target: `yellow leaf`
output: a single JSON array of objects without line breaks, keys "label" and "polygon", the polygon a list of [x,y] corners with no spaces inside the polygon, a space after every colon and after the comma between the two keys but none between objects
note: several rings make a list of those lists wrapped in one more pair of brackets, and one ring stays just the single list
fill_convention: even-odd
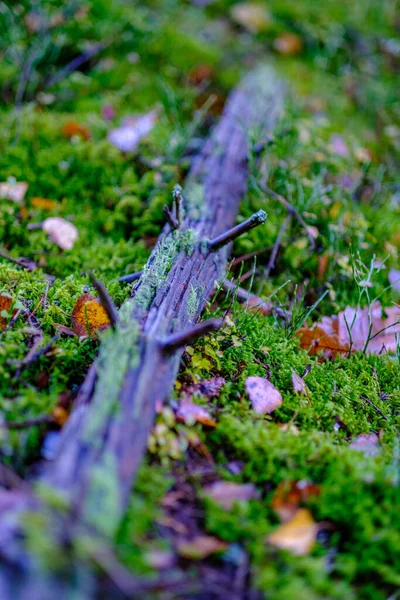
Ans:
[{"label": "yellow leaf", "polygon": [[99,330],[103,330],[111,324],[107,314],[99,299],[89,294],[83,294],[78,299],[75,305],[71,316],[73,324],[73,331],[79,336],[88,336],[86,335],[96,336],[96,332]]},{"label": "yellow leaf", "polygon": [[289,551],[297,555],[306,555],[311,551],[315,543],[317,535],[320,526],[315,522],[309,510],[305,509],[298,509],[291,520],[281,525],[271,534],[267,538],[268,543],[273,546],[280,549]]}]

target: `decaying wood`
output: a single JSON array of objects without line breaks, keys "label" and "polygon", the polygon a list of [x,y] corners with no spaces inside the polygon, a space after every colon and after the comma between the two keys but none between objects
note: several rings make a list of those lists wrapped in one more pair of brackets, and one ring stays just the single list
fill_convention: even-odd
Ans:
[{"label": "decaying wood", "polygon": [[[177,189],[174,193],[173,227],[166,225],[148,262],[133,288],[132,297],[120,311],[114,330],[109,330],[102,341],[99,357],[83,387],[82,394],[62,432],[56,459],[44,471],[40,481],[61,497],[68,508],[62,519],[63,527],[52,516],[51,527],[56,531],[45,531],[60,545],[57,531],[69,524],[68,546],[73,556],[73,537],[86,526],[106,538],[112,538],[126,509],[134,480],[144,454],[154,418],[156,402],[167,400],[177,374],[183,345],[186,340],[206,327],[217,327],[220,323],[196,324],[217,280],[221,279],[226,267],[229,248],[226,244],[239,232],[250,228],[248,223],[232,230],[240,202],[246,194],[248,174],[249,133],[264,134],[274,126],[282,110],[284,88],[268,68],[262,67],[250,74],[229,98],[221,120],[190,171],[183,194]],[[0,571],[0,590],[7,589],[12,564],[28,571],[27,582],[32,575],[34,560],[12,546],[15,555],[11,557],[0,540],[0,553],[11,563]],[[54,598],[56,593],[63,598],[63,588],[50,576],[46,587],[41,577],[40,599]],[[68,584],[82,576],[81,564],[72,557],[68,570]],[[265,219],[260,210],[249,225],[253,226]],[[10,598],[26,597],[22,592],[18,595],[12,586]],[[93,591],[89,585],[84,597],[91,597]],[[26,585],[23,592],[34,600]]]}]

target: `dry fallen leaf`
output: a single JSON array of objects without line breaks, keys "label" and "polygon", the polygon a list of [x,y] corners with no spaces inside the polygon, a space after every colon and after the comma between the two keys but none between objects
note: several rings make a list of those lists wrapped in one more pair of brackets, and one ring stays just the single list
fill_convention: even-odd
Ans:
[{"label": "dry fallen leaf", "polygon": [[351,442],[349,446],[351,449],[363,452],[367,456],[375,456],[380,454],[379,440],[377,434],[371,433],[373,434],[360,434],[355,440]]},{"label": "dry fallen leaf", "polygon": [[79,137],[85,140],[90,139],[91,135],[89,130],[85,126],[74,120],[69,120],[62,126],[61,131],[64,136],[69,139],[75,137]]},{"label": "dry fallen leaf", "polygon": [[50,210],[54,209],[57,205],[57,201],[50,199],[39,197],[33,197],[30,201],[31,205],[35,208],[41,209],[44,210]]},{"label": "dry fallen leaf", "polygon": [[212,427],[216,427],[217,424],[215,420],[212,419],[207,410],[203,407],[195,403],[184,397],[180,402],[179,406],[176,412],[176,417],[177,421],[183,422],[189,425],[195,423],[199,423],[206,426]]},{"label": "dry fallen leaf", "polygon": [[220,553],[226,550],[227,544],[212,536],[201,535],[189,540],[181,540],[177,542],[177,552],[181,557],[192,560],[201,560],[213,554]]},{"label": "dry fallen leaf", "polygon": [[287,32],[279,36],[274,40],[273,45],[274,49],[280,54],[287,56],[295,55],[300,53],[303,48],[303,43],[301,38],[297,35],[293,33]]},{"label": "dry fallen leaf", "polygon": [[135,119],[127,118],[119,128],[113,129],[108,133],[108,141],[123,152],[131,152],[136,148],[142,138],[148,134],[154,127],[157,117],[157,111],[154,110]]},{"label": "dry fallen leaf", "polygon": [[[4,330],[7,326],[9,319],[3,312],[9,313],[10,310],[13,303],[12,297],[4,294],[0,295],[0,330]],[[18,309],[14,309],[11,316],[15,315]]]},{"label": "dry fallen leaf", "polygon": [[400,307],[394,306],[385,309],[386,318],[382,318],[382,308],[379,302],[374,302],[369,308],[359,309],[348,307],[336,316],[322,318],[322,320],[311,327],[303,326],[297,333],[300,339],[301,347],[308,350],[310,354],[316,354],[322,350],[325,355],[347,354],[352,351],[367,349],[369,353],[395,352],[397,344],[395,333],[400,331]]},{"label": "dry fallen leaf", "polygon": [[247,501],[258,497],[259,495],[256,487],[252,484],[239,484],[232,482],[218,481],[211,485],[204,488],[203,491],[204,496],[209,498],[226,510],[230,510],[233,506],[235,502]]},{"label": "dry fallen leaf", "polygon": [[306,384],[303,378],[298,375],[293,369],[291,369],[291,373],[292,385],[295,392],[306,396],[308,395],[308,389]]},{"label": "dry fallen leaf", "polygon": [[280,393],[268,379],[254,376],[251,376],[246,379],[245,383],[246,391],[249,397],[255,412],[262,414],[270,414],[282,404],[282,397]]},{"label": "dry fallen leaf", "polygon": [[295,514],[298,509],[299,504],[307,501],[312,496],[316,496],[320,494],[320,486],[306,480],[303,480],[295,482],[281,482],[278,486],[274,494],[271,505],[280,517],[281,521],[286,522],[290,520]]},{"label": "dry fallen leaf", "polygon": [[107,314],[99,299],[87,293],[81,295],[77,300],[72,313],[71,317],[73,325],[73,331],[79,336],[95,336],[97,331],[106,329],[111,324]]},{"label": "dry fallen leaf", "polygon": [[50,217],[45,219],[42,225],[43,230],[49,235],[50,239],[62,249],[65,250],[71,250],[78,237],[78,230],[73,224],[60,217]]},{"label": "dry fallen leaf", "polygon": [[17,203],[21,203],[25,196],[26,192],[28,188],[28,184],[24,182],[16,182],[11,178],[6,182],[0,183],[0,198],[10,200]]},{"label": "dry fallen leaf", "polygon": [[235,21],[246,28],[253,33],[257,33],[265,30],[269,28],[271,21],[270,15],[267,9],[260,4],[249,2],[242,2],[234,5],[231,10],[231,16]]},{"label": "dry fallen leaf", "polygon": [[309,510],[303,508],[297,510],[292,518],[287,522],[281,525],[272,533],[267,538],[267,542],[271,545],[277,548],[290,551],[294,554],[299,556],[308,554],[312,549],[315,543],[319,529],[319,525],[314,520]]}]

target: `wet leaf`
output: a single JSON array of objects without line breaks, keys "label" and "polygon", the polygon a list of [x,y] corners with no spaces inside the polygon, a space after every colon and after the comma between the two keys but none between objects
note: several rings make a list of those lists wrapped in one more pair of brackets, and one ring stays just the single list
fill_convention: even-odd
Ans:
[{"label": "wet leaf", "polygon": [[265,30],[269,28],[271,21],[270,15],[267,9],[262,5],[250,2],[242,2],[234,5],[231,10],[232,18],[238,23],[253,33],[257,33]]},{"label": "wet leaf", "polygon": [[230,510],[233,506],[235,502],[242,502],[257,498],[259,496],[258,491],[253,484],[240,484],[232,482],[219,481],[203,489],[203,494],[225,509]]},{"label": "wet leaf", "polygon": [[122,152],[132,152],[137,146],[142,138],[148,134],[154,127],[157,117],[157,111],[154,110],[135,119],[133,118],[129,118],[125,119],[122,125],[118,128],[111,130],[108,135],[108,141]]},{"label": "wet leaf", "polygon": [[211,427],[216,427],[217,423],[212,418],[208,412],[205,408],[193,402],[186,398],[183,398],[180,403],[178,408],[176,412],[176,419],[179,421],[189,425],[196,423]]},{"label": "wet leaf", "polygon": [[386,352],[396,352],[396,332],[400,331],[400,307],[394,306],[385,309],[386,318],[382,318],[382,308],[379,302],[374,302],[370,307],[356,309],[348,307],[336,316],[330,317],[323,317],[321,321],[311,327],[303,326],[297,333],[300,339],[301,347],[308,350],[310,354],[316,354],[323,350],[324,356],[334,356],[338,354],[347,354],[352,351],[367,349],[367,352],[379,354]]},{"label": "wet leaf", "polygon": [[15,182],[12,177],[6,182],[0,183],[0,198],[10,200],[17,203],[21,203],[25,196],[26,192],[28,188],[28,184],[24,182]]},{"label": "wet leaf", "polygon": [[273,45],[274,49],[280,54],[287,56],[297,55],[302,51],[303,47],[303,43],[301,38],[297,35],[293,33],[287,32],[279,36],[274,40]]},{"label": "wet leaf", "polygon": [[282,397],[280,393],[268,379],[254,376],[251,376],[246,379],[245,385],[246,391],[252,404],[254,411],[260,414],[270,414],[282,404]]},{"label": "wet leaf", "polygon": [[379,440],[377,435],[373,433],[369,434],[360,434],[355,440],[351,442],[349,447],[354,450],[361,451],[367,456],[375,456],[379,454],[381,450],[379,446]]},{"label": "wet leaf", "polygon": [[73,224],[60,217],[51,217],[46,219],[45,219],[42,225],[43,230],[49,235],[50,239],[62,249],[65,250],[69,250],[73,248],[74,244],[78,237],[78,230]]},{"label": "wet leaf", "polygon": [[79,336],[95,336],[97,331],[106,329],[111,324],[106,312],[99,299],[89,294],[82,294],[77,300],[71,316],[73,324],[73,331]]},{"label": "wet leaf", "polygon": [[312,549],[315,543],[319,529],[319,525],[314,520],[309,510],[303,508],[297,510],[292,518],[287,522],[281,525],[271,534],[267,537],[267,541],[270,545],[283,550],[287,550],[296,555],[307,555]]},{"label": "wet leaf", "polygon": [[215,537],[203,535],[205,536],[198,536],[190,540],[181,540],[177,542],[177,552],[181,557],[192,560],[201,560],[211,555],[225,551],[228,545]]},{"label": "wet leaf", "polygon": [[300,504],[305,502],[312,496],[318,496],[320,493],[321,487],[307,480],[302,480],[295,482],[281,482],[276,489],[271,505],[280,517],[281,521],[286,522],[290,520],[295,514]]},{"label": "wet leaf", "polygon": [[62,126],[61,131],[64,137],[70,139],[74,137],[79,137],[84,140],[89,140],[91,136],[90,131],[85,126],[74,120],[69,120]]}]

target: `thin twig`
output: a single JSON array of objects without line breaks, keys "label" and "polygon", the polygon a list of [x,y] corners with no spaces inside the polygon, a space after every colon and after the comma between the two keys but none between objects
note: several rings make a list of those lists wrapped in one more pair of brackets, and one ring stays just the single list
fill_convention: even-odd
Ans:
[{"label": "thin twig", "polygon": [[44,424],[49,424],[54,423],[54,419],[48,415],[39,417],[25,420],[26,421],[4,422],[0,423],[0,428],[2,427],[6,429],[23,429]]},{"label": "thin twig", "polygon": [[200,337],[207,335],[212,331],[220,329],[223,323],[223,319],[209,319],[198,324],[186,331],[179,333],[170,335],[170,336],[161,342],[161,348],[164,354],[168,354],[172,353],[176,350],[196,340]]},{"label": "thin twig", "polygon": [[16,264],[21,267],[26,269],[30,271],[34,270],[37,266],[35,262],[30,260],[31,259],[24,258],[26,257],[15,258],[8,254],[5,250],[1,249],[0,250],[0,256]]},{"label": "thin twig", "polygon": [[177,219],[173,214],[167,205],[164,205],[163,211],[167,221],[169,224],[171,228],[171,230],[177,230],[179,227],[179,223]]},{"label": "thin twig", "polygon": [[46,88],[51,87],[65,78],[71,73],[76,70],[80,68],[82,65],[90,60],[100,53],[110,45],[111,41],[100,43],[95,45],[83,52],[78,56],[73,59],[68,63],[59,71],[45,80],[43,87]]},{"label": "thin twig", "polygon": [[135,272],[131,274],[128,274],[119,278],[118,281],[121,283],[129,283],[139,280],[143,273],[142,269],[141,271]]},{"label": "thin twig", "polygon": [[90,272],[90,276],[92,283],[99,295],[100,300],[105,310],[114,330],[119,320],[117,310],[103,283],[99,280]]},{"label": "thin twig", "polygon": [[223,246],[229,243],[244,233],[248,232],[253,228],[264,223],[265,223],[267,216],[264,210],[260,210],[253,214],[249,219],[218,236],[212,240],[208,241],[208,249],[211,251],[215,251],[219,249]]},{"label": "thin twig", "polygon": [[267,279],[269,276],[270,272],[274,269],[277,256],[281,243],[282,237],[288,226],[291,220],[292,216],[290,213],[283,222],[278,233],[277,237],[275,242],[266,268],[264,272],[264,277]]}]

